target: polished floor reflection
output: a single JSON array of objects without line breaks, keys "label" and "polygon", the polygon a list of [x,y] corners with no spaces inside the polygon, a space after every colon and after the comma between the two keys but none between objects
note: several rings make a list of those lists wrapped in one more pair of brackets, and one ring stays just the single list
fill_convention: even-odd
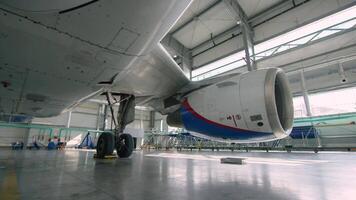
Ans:
[{"label": "polished floor reflection", "polygon": [[[257,153],[233,152],[144,152],[138,151],[129,159],[105,160],[97,160],[93,159],[94,152],[73,150],[59,151],[22,151],[0,150],[0,199],[74,199],[78,200],[103,199],[137,200],[142,199],[155,200],[186,199],[208,200],[231,199],[331,199],[356,199],[356,153],[349,152],[341,153],[297,153],[261,152]],[[221,164],[219,159],[224,157],[241,157],[246,158],[244,165]]]}]

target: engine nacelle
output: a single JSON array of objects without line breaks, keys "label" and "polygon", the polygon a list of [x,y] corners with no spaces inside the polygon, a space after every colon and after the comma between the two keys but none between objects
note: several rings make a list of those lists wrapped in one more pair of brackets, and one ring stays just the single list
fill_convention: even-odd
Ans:
[{"label": "engine nacelle", "polygon": [[183,127],[188,130],[192,134],[197,136],[215,140],[242,143],[271,141],[277,139],[283,138],[289,135],[292,129],[293,121],[293,103],[288,81],[286,75],[281,69],[273,68],[268,68],[245,73],[236,76],[190,93],[185,97],[179,110],[172,113],[167,116],[167,122],[170,126]]}]

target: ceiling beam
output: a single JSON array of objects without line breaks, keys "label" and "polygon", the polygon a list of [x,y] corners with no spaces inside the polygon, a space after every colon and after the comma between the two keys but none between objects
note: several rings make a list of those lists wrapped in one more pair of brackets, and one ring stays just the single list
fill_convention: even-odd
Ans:
[{"label": "ceiling beam", "polygon": [[250,26],[248,22],[248,18],[246,14],[243,9],[237,1],[238,0],[223,0],[223,1],[227,7],[230,13],[233,17],[236,20],[237,24],[242,24],[246,25],[251,32],[252,32],[252,28]]},{"label": "ceiling beam", "polygon": [[184,28],[185,27],[189,24],[196,20],[197,19],[205,13],[217,5],[221,2],[221,0],[217,0],[209,6],[203,10],[187,21],[181,25],[177,28],[173,30],[170,34],[173,35]]}]

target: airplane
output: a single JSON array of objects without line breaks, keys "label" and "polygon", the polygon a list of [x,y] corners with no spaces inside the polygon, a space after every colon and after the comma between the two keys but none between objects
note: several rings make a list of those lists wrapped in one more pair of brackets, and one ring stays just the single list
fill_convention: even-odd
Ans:
[{"label": "airplane", "polygon": [[[162,39],[169,31],[190,4],[192,0],[82,0],[72,1],[68,0],[56,1],[33,0],[29,1],[13,0],[0,0],[0,112],[38,117],[51,117],[70,110],[92,97],[105,96],[110,107],[115,125],[114,133],[101,133],[97,145],[97,156],[102,158],[106,155],[111,155],[115,148],[119,157],[129,157],[133,150],[133,141],[131,135],[124,133],[125,126],[134,120],[135,105],[146,105],[167,116],[167,123],[172,126],[183,127],[193,135],[219,141],[242,143],[270,141],[286,137],[291,133],[293,118],[293,108],[292,97],[286,76],[281,69],[273,68],[260,69],[245,73],[225,75],[194,82],[189,80],[174,60],[160,43]],[[119,103],[119,108],[116,114],[113,105]]]}]

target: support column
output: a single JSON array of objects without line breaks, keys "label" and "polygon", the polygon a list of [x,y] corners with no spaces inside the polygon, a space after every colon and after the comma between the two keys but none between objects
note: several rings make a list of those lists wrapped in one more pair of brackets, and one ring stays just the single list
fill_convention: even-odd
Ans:
[{"label": "support column", "polygon": [[98,104],[98,105],[97,119],[96,130],[100,130],[102,126],[102,122],[103,124],[105,121],[105,119],[103,118],[105,106],[105,104]]},{"label": "support column", "polygon": [[243,38],[245,53],[245,60],[247,65],[248,71],[252,71],[257,69],[255,62],[254,52],[254,48],[252,39],[251,34],[248,29],[247,29],[245,25],[241,25],[243,26],[242,29]]},{"label": "support column", "polygon": [[143,117],[143,112],[145,111],[141,110],[140,111],[140,129],[144,130]]},{"label": "support column", "polygon": [[[24,143],[24,148],[26,149],[29,144],[32,145],[32,138],[30,138],[31,135],[31,126],[30,127],[30,128],[28,128],[23,141]],[[32,125],[30,124],[32,124],[32,118],[28,123],[28,125]]]},{"label": "support column", "polygon": [[339,62],[338,65],[339,69],[339,73],[341,77],[341,81],[339,82],[343,83],[346,83],[347,82],[347,78],[344,70],[342,62]]},{"label": "support column", "polygon": [[150,127],[152,130],[155,126],[155,112],[154,111],[150,111]]},{"label": "support column", "polygon": [[300,71],[300,75],[301,87],[304,100],[307,113],[308,118],[309,117],[313,115],[312,114],[310,104],[308,93],[308,91],[306,87],[304,73],[303,71]]},{"label": "support column", "polygon": [[69,111],[68,114],[66,126],[66,128],[70,128],[70,125],[71,121],[72,111]]},{"label": "support column", "polygon": [[254,51],[253,38],[253,30],[251,26],[249,25],[247,16],[242,8],[237,1],[238,0],[223,0],[229,11],[239,25],[241,29],[243,40],[245,52],[245,60],[247,65],[248,71],[252,71],[257,69],[257,67],[255,63]]}]

